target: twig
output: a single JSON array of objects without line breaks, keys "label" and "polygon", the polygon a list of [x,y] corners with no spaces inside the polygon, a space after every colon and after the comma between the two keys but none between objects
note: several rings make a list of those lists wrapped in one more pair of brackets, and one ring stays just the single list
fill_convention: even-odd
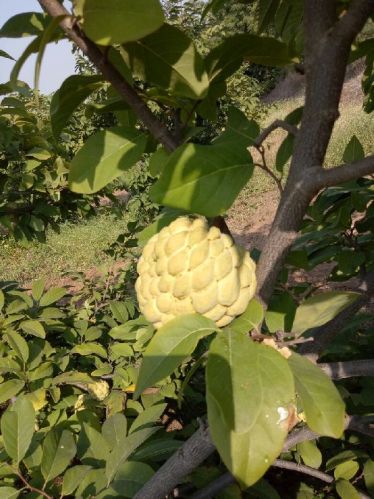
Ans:
[{"label": "twig", "polygon": [[29,490],[43,496],[44,497],[48,499],[53,499],[53,497],[49,495],[45,492],[44,491],[33,486],[27,482],[27,481],[20,472],[19,470],[14,469],[15,474],[18,476],[18,477]]},{"label": "twig", "polygon": [[369,359],[367,360],[360,360],[341,362],[327,363],[323,363],[317,364],[325,373],[333,379],[342,379],[354,377],[365,376],[374,376],[374,359]]},{"label": "twig", "polygon": [[269,167],[268,167],[265,154],[264,148],[262,145],[257,148],[261,156],[262,161],[262,165],[261,163],[255,163],[255,166],[257,166],[267,173],[275,182],[279,191],[279,192],[282,197],[283,191],[283,187],[281,181]]},{"label": "twig", "polygon": [[93,63],[102,73],[105,78],[112,84],[123,98],[130,106],[138,117],[148,129],[153,136],[170,151],[176,149],[179,145],[177,141],[162,122],[158,120],[131,85],[127,82],[112,64],[108,60],[95,43],[88,39],[81,31],[68,11],[60,4],[58,0],[38,0],[43,9],[52,17],[65,16],[69,16],[61,20],[60,26],[66,34]]},{"label": "twig", "polygon": [[333,483],[335,478],[325,473],[308,466],[284,460],[276,459],[272,465],[274,467],[282,469],[290,470],[305,474],[318,479],[327,483]]},{"label": "twig", "polygon": [[277,119],[270,125],[261,132],[254,141],[253,144],[254,147],[259,148],[267,137],[274,131],[278,128],[282,128],[289,133],[295,136],[297,135],[298,129],[297,127],[283,120]]}]

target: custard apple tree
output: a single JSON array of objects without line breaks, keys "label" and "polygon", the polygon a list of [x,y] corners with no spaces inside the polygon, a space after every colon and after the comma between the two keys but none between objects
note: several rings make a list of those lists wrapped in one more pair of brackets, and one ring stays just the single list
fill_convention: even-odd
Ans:
[{"label": "custard apple tree", "polygon": [[[66,36],[97,67],[97,81],[108,81],[111,96],[103,105],[119,114],[119,125],[93,134],[70,161],[69,186],[74,193],[94,194],[148,154],[150,170],[155,180],[149,196],[164,209],[154,223],[137,235],[141,251],[136,288],[139,306],[152,336],[143,354],[132,404],[146,391],[174,372],[185,361],[199,351],[198,367],[204,366],[206,385],[206,414],[196,432],[132,496],[139,498],[165,497],[184,482],[216,450],[228,472],[205,486],[194,484],[195,497],[210,497],[231,484],[236,498],[241,489],[255,497],[278,497],[263,477],[270,468],[295,470],[329,484],[329,491],[345,498],[359,493],[350,481],[356,474],[356,459],[340,456],[338,464],[322,467],[321,452],[315,443],[321,436],[347,443],[346,430],[373,437],[369,408],[363,403],[357,410],[348,388],[338,388],[332,380],[374,375],[373,360],[355,356],[347,359],[339,348],[333,362],[321,362],[350,319],[368,303],[374,287],[372,241],[371,236],[373,155],[364,155],[359,139],[351,137],[340,165],[323,166],[338,108],[347,63],[358,58],[365,58],[364,85],[366,112],[373,111],[373,40],[357,38],[374,11],[374,0],[246,1],[250,8],[256,3],[257,29],[226,37],[206,54],[201,54],[192,37],[180,27],[169,22],[159,0],[74,0],[67,10],[58,0],[38,0],[46,14],[12,19],[6,28],[36,36],[16,64],[14,76],[30,53],[38,53],[40,63],[45,45]],[[263,129],[238,108],[229,107],[224,128],[209,144],[201,143],[201,123],[216,121],[221,98],[225,95],[228,81],[245,63],[296,69],[305,73],[306,89],[304,107]],[[277,212],[259,257],[236,245],[223,217],[258,166],[271,175],[281,194]],[[343,250],[336,260],[336,275],[360,278],[355,290],[315,293],[313,288],[301,291],[286,283],[285,273],[291,268],[313,268],[317,251],[343,249],[339,235],[349,226],[346,248],[361,252],[351,265]],[[81,80],[76,92],[73,75],[64,82],[52,99],[50,117],[55,139],[59,138],[75,108],[94,90],[93,79]],[[126,439],[127,448],[118,447],[107,456],[100,498],[114,479],[120,484],[119,465],[132,456],[142,432],[150,431],[146,421]],[[288,133],[278,151],[274,167],[267,163],[263,142],[278,127]],[[372,462],[367,452],[360,461],[368,490],[372,485]],[[206,3],[203,16],[213,16],[229,2],[212,0]],[[357,212],[363,213],[367,225],[358,224]],[[299,231],[308,227],[309,234],[299,240]],[[104,473],[103,463],[94,463]]]}]

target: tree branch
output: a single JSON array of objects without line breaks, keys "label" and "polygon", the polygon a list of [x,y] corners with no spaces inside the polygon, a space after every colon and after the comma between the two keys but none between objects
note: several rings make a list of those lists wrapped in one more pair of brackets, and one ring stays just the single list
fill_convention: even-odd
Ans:
[{"label": "tree branch", "polygon": [[374,154],[361,160],[352,163],[339,166],[325,170],[322,170],[319,174],[318,183],[323,187],[333,186],[368,175],[374,174]]},{"label": "tree branch", "polygon": [[289,250],[298,235],[298,231],[308,206],[313,197],[323,185],[316,186],[315,176],[322,170],[322,166],[335,121],[339,115],[338,107],[351,45],[355,37],[360,31],[371,13],[374,0],[354,0],[343,18],[336,21],[335,4],[334,0],[304,0],[304,6],[306,89],[304,110],[301,124],[296,137],[289,174],[270,233],[265,242],[257,267],[258,296],[265,307],[272,294],[279,273]]},{"label": "tree branch", "polygon": [[[198,491],[189,498],[192,499],[207,499],[215,497],[217,493],[236,482],[235,478],[228,472],[227,472]],[[309,467],[288,461],[278,459],[271,465],[274,467],[296,471],[312,476],[328,483],[332,483],[334,480],[331,476]],[[298,444],[305,441],[316,440],[321,436],[312,431],[307,426],[293,431],[288,437],[283,448],[282,452],[287,452]],[[374,430],[370,428],[369,424],[373,422],[373,417],[347,416],[344,429],[358,432],[371,437],[374,437]],[[361,493],[361,497],[368,498],[366,495]]]},{"label": "tree branch", "polygon": [[283,120],[277,119],[260,133],[253,143],[253,147],[259,148],[267,137],[275,130],[278,128],[282,128],[289,133],[295,136],[297,135],[298,129],[297,127]]},{"label": "tree branch", "polygon": [[76,44],[80,49],[94,64],[102,73],[104,77],[108,80],[130,106],[138,117],[148,129],[155,139],[157,139],[167,150],[171,151],[177,148],[179,144],[163,123],[156,118],[145,103],[134,89],[108,60],[95,43],[88,39],[81,31],[68,11],[60,4],[58,0],[38,0],[43,9],[52,17],[67,16],[59,24],[70,40]]},{"label": "tree branch", "polygon": [[318,367],[322,369],[327,375],[333,379],[344,379],[353,377],[366,376],[374,376],[374,359],[366,359],[364,360],[359,360],[342,362],[326,363],[319,363]]},{"label": "tree branch", "polygon": [[176,486],[181,483],[184,477],[190,473],[210,455],[215,451],[215,447],[210,436],[208,427],[206,422],[202,422],[199,430],[192,435],[174,455],[169,458],[145,485],[135,494],[134,499],[162,499]]}]

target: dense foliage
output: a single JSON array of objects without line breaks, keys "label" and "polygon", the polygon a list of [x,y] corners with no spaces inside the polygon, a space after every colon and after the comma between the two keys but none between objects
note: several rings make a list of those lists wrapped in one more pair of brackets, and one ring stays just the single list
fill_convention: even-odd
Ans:
[{"label": "dense foliage", "polygon": [[[364,157],[363,147],[354,135],[346,145],[341,166],[322,168],[337,109],[347,61],[365,57],[364,87],[366,112],[373,111],[373,38],[355,39],[372,13],[372,1],[332,2],[312,12],[308,2],[282,0],[189,2],[149,0],[106,0],[74,0],[72,18],[57,0],[39,0],[49,14],[25,13],[12,18],[0,29],[0,37],[35,36],[12,71],[1,106],[0,223],[20,240],[43,236],[45,227],[73,214],[91,212],[97,196],[125,186],[131,193],[128,230],[108,251],[127,259],[124,267],[90,281],[77,272],[73,296],[64,288],[47,288],[45,282],[35,281],[30,290],[19,289],[16,283],[1,282],[0,301],[1,438],[0,497],[165,497],[174,488],[180,497],[213,486],[215,497],[297,498],[310,497],[351,499],[373,491],[374,453],[372,422],[373,407],[372,314],[369,301],[373,286],[373,205],[372,156]],[[250,301],[244,313],[223,328],[201,314],[179,315],[155,330],[139,311],[134,290],[136,260],[147,240],[181,215],[206,217],[208,224],[229,232],[223,218],[253,174],[258,155],[264,160],[264,139],[279,126],[288,132],[276,154],[274,165],[260,164],[274,179],[280,173],[287,181],[277,183],[282,195],[277,215],[262,253],[252,247],[251,255],[257,262],[258,295]],[[310,80],[305,105],[262,132],[258,118],[264,113],[257,98],[282,69],[296,65]],[[45,45],[68,35],[85,55],[77,57],[80,74],[69,76],[49,100],[39,95],[37,83]],[[31,53],[38,53],[35,94],[16,83],[20,67]],[[321,291],[308,277],[298,283],[298,275],[322,263],[326,265],[330,289]],[[325,51],[317,49],[307,24],[315,21]],[[330,82],[328,69],[337,73]]]}]

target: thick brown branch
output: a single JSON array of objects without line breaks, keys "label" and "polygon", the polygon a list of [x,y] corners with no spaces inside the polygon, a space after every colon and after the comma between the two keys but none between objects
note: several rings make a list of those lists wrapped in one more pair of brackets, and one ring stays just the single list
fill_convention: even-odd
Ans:
[{"label": "thick brown branch", "polygon": [[271,133],[280,127],[292,135],[296,136],[298,129],[297,127],[283,120],[275,120],[274,122],[262,131],[254,141],[253,144],[254,147],[258,148]]},{"label": "thick brown branch", "polygon": [[124,99],[131,107],[139,119],[143,122],[155,139],[165,146],[165,148],[171,151],[178,147],[178,143],[163,123],[156,118],[141,98],[133,88],[107,59],[97,46],[82,33],[66,9],[60,4],[58,0],[39,0],[40,5],[51,17],[66,16],[60,23],[61,27],[66,34],[94,64],[102,73],[104,77],[108,80]]},{"label": "thick brown branch", "polygon": [[323,188],[324,187],[333,186],[368,175],[374,174],[374,154],[361,160],[352,163],[339,166],[325,170],[322,170],[319,174],[318,180]]},{"label": "thick brown branch", "polygon": [[338,107],[351,45],[355,37],[363,27],[371,12],[374,0],[354,0],[345,16],[340,20],[336,20],[335,7],[336,2],[332,0],[304,0],[306,90],[304,111],[301,124],[296,137],[289,175],[272,227],[261,254],[257,268],[258,295],[265,307],[270,298],[286,256],[297,236],[299,228],[309,204],[313,197],[323,185],[316,185],[316,178],[322,171],[322,166],[335,121],[339,115]]},{"label": "thick brown branch", "polygon": [[174,455],[169,459],[165,463],[134,497],[134,499],[162,499],[175,487],[182,482],[184,477],[190,473],[210,455],[214,452],[215,448],[210,436],[206,422],[202,422],[198,431],[194,433]]},{"label": "thick brown branch", "polygon": [[319,363],[318,366],[329,376],[333,379],[342,379],[363,376],[374,376],[374,360],[372,359],[364,360],[359,360],[342,362],[326,363]]}]

